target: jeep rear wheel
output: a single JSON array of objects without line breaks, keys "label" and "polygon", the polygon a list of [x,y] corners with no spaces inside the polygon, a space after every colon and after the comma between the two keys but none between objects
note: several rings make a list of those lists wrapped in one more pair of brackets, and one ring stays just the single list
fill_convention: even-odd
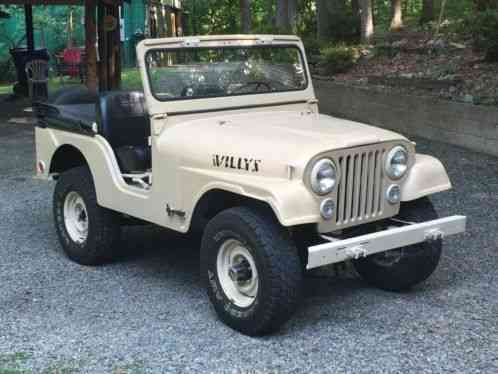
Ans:
[{"label": "jeep rear wheel", "polygon": [[112,259],[113,249],[119,238],[120,226],[115,213],[98,205],[92,175],[87,167],[78,167],[62,173],[58,178],[53,197],[53,205],[55,225],[59,240],[64,251],[71,260],[84,265],[97,265],[107,262]]},{"label": "jeep rear wheel", "polygon": [[302,288],[302,272],[298,253],[287,233],[270,214],[243,207],[237,207],[221,212],[208,223],[202,239],[201,260],[201,274],[206,284],[208,295],[220,319],[230,327],[248,335],[261,335],[275,330],[287,321],[293,314],[299,302]]},{"label": "jeep rear wheel", "polygon": [[[352,262],[356,270],[364,280],[372,285],[385,290],[394,291],[400,291],[407,290],[427,279],[436,269],[440,259],[442,250],[442,240],[428,241],[409,246],[378,253]],[[428,197],[402,204],[400,212],[396,218],[408,222],[420,222],[437,219],[439,217]]]}]

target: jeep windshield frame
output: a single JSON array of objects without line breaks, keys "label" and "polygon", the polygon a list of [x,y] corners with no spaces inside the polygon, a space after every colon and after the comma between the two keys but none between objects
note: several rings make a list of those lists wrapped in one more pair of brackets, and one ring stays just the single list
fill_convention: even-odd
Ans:
[{"label": "jeep windshield frame", "polygon": [[[167,48],[157,47],[148,50],[145,55],[146,76],[148,80],[151,95],[159,102],[224,98],[250,95],[275,94],[307,90],[310,84],[305,57],[297,44],[289,44],[205,46],[185,48]],[[176,90],[176,94],[159,92],[161,82],[167,89]],[[170,80],[176,79],[178,86],[169,85]],[[275,57],[289,60],[282,62],[274,62]],[[164,66],[151,66],[154,65],[164,64]],[[273,73],[273,79],[268,78]]]},{"label": "jeep windshield frame", "polygon": [[[250,35],[215,35],[146,39],[137,44],[137,58],[142,80],[148,112],[151,117],[157,116],[187,115],[232,110],[255,109],[261,107],[272,107],[277,106],[300,105],[310,102],[317,102],[303,44],[299,38],[293,35]],[[176,50],[187,50],[205,47],[215,49],[219,47],[227,48],[232,47],[246,48],[259,46],[277,47],[281,46],[297,48],[306,80],[306,84],[298,90],[272,92],[259,87],[260,92],[256,94],[243,91],[238,95],[220,96],[214,97],[212,95],[194,98],[188,97],[182,100],[173,100],[155,95],[151,86],[149,71],[147,64],[146,57],[151,50],[159,50],[167,51]]]}]

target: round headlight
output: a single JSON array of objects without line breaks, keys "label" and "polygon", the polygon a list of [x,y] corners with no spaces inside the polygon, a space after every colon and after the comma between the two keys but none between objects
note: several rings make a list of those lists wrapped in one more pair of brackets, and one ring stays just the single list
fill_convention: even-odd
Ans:
[{"label": "round headlight", "polygon": [[311,171],[310,180],[311,186],[314,192],[320,195],[324,195],[330,193],[334,188],[336,184],[337,180],[337,171],[335,165],[331,159],[325,158],[317,161],[314,165]]},{"label": "round headlight", "polygon": [[409,160],[408,152],[405,147],[401,146],[396,146],[388,153],[385,166],[387,175],[392,179],[399,179],[404,176],[408,168],[408,158]]}]

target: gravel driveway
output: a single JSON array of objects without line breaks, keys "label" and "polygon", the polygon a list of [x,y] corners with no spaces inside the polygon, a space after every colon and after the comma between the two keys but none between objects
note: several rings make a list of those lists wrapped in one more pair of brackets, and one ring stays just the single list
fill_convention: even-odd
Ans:
[{"label": "gravel driveway", "polygon": [[306,297],[297,314],[278,334],[261,338],[244,337],[219,323],[199,281],[198,242],[160,229],[138,227],[126,230],[122,247],[125,254],[116,264],[95,268],[82,267],[68,261],[62,254],[53,228],[51,199],[54,185],[32,178],[34,160],[33,131],[25,126],[0,124],[0,373],[108,373],[219,372],[228,373],[331,372],[335,373],[412,372],[498,373],[498,253],[497,249],[498,195],[498,160],[450,146],[418,139],[418,150],[438,156],[447,166],[455,188],[450,192],[437,195],[433,199],[441,215],[459,213],[469,215],[468,233],[447,240],[443,259],[436,273],[424,284],[411,292],[400,294],[385,292],[370,288],[353,274],[345,271],[338,275],[324,273],[306,277]]}]

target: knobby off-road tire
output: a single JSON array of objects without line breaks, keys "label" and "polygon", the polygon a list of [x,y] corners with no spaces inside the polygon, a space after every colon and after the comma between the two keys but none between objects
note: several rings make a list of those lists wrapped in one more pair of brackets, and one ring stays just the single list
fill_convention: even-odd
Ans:
[{"label": "knobby off-road tire", "polygon": [[[424,242],[406,247],[369,256],[365,258],[353,261],[354,268],[366,282],[381,289],[392,291],[403,291],[408,290],[427,279],[435,270],[440,260],[442,249],[442,240]],[[414,222],[420,222],[437,219],[438,215],[433,206],[429,198],[425,197],[411,202],[402,203],[399,215],[395,217],[405,221]]]},{"label": "knobby off-road tire", "polygon": [[[281,227],[270,212],[254,210],[244,207],[237,207],[221,212],[209,222],[203,236],[201,248],[201,275],[206,284],[208,295],[219,317],[225,324],[238,331],[251,336],[262,335],[276,330],[290,318],[299,304],[302,292],[302,270],[298,253],[286,230]],[[246,265],[244,274],[249,278],[239,283],[230,277],[227,264]],[[224,262],[232,255],[231,261]],[[257,277],[257,287],[253,284]],[[243,288],[243,293],[239,292],[239,288]]]},{"label": "knobby off-road tire", "polygon": [[68,257],[75,262],[84,265],[98,265],[109,262],[113,257],[114,248],[119,239],[120,233],[120,227],[118,218],[115,212],[101,207],[97,203],[96,194],[93,180],[90,170],[86,167],[78,167],[62,173],[58,178],[53,197],[53,211],[56,229],[61,246]]}]

